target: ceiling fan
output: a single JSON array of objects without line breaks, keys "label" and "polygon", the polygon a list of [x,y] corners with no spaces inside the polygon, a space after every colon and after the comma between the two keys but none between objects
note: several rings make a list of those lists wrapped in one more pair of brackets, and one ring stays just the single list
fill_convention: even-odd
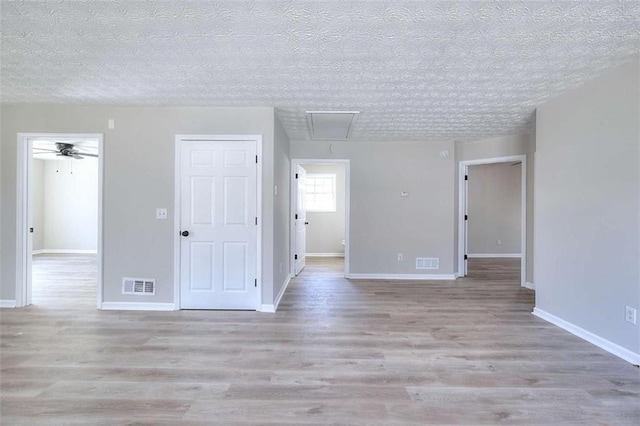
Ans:
[{"label": "ceiling fan", "polygon": [[[74,148],[74,144],[65,142],[55,142],[56,150],[51,150],[42,148],[38,148],[34,147],[34,155],[42,154],[55,153],[59,157],[67,157],[77,159],[84,159],[84,157],[98,157],[98,155],[90,153],[81,152]],[[36,150],[41,152],[35,152]]]}]

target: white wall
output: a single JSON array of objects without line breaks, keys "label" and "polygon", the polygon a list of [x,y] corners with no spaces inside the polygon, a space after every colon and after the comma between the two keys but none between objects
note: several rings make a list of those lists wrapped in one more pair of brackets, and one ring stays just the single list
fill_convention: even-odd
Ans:
[{"label": "white wall", "polygon": [[44,177],[45,161],[34,158],[32,164],[33,168],[32,177],[32,212],[33,216],[32,221],[34,230],[32,242],[34,251],[38,251],[45,248],[45,234],[44,209],[45,211],[44,200],[45,182]]},{"label": "white wall", "polygon": [[[274,108],[136,107],[58,105],[3,105],[1,109],[2,191],[2,276],[0,288],[0,300],[15,300],[16,242],[16,141],[18,132],[47,133],[104,133],[104,302],[131,302],[172,303],[174,295],[173,278],[173,248],[177,237],[173,231],[175,134],[258,134],[263,136],[263,214],[262,221],[263,261],[261,266],[263,303],[273,303],[274,258],[288,252],[288,207],[274,209]],[[121,295],[121,279],[127,276],[157,278],[157,291],[155,296]],[[278,220],[287,226],[280,226],[278,253],[274,253],[274,226],[276,214],[287,216]],[[155,220],[156,207],[168,207],[169,220]],[[115,119],[115,129],[108,129],[108,119]]]},{"label": "white wall", "polygon": [[345,238],[345,164],[303,164],[302,167],[306,170],[308,174],[336,174],[336,212],[307,212],[307,220],[309,223],[306,229],[306,250],[307,254],[344,254],[344,247],[342,242]]},{"label": "white wall", "polygon": [[87,157],[81,160],[44,161],[44,236],[43,249],[50,250],[75,251],[97,251],[98,223],[98,158]]},{"label": "white wall", "polygon": [[[390,141],[384,142],[355,142],[296,141],[291,143],[291,159],[350,159],[350,274],[453,274],[454,244],[454,157],[441,158],[440,151],[445,150],[454,151],[453,142],[427,143],[423,141],[407,142]],[[440,257],[440,270],[415,270],[415,257]],[[397,262],[397,253],[403,253],[404,261]],[[401,191],[409,191],[409,197],[400,197]]]},{"label": "white wall", "polygon": [[640,308],[639,244],[640,158],[640,63],[635,61],[552,100],[539,108],[537,114],[535,245],[536,309],[548,313],[640,356],[640,332],[637,326],[624,321],[625,306]]},{"label": "white wall", "polygon": [[521,180],[522,167],[511,162],[468,166],[468,173],[468,254],[471,256],[475,254],[488,255],[521,254]]}]

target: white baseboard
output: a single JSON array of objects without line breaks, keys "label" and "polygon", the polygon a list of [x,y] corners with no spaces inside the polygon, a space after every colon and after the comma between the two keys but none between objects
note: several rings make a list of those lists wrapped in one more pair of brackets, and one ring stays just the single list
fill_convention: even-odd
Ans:
[{"label": "white baseboard", "polygon": [[624,360],[636,365],[640,365],[640,354],[631,351],[608,340],[594,334],[582,328],[553,315],[539,308],[534,308],[532,314],[573,334],[593,344],[610,353],[619,357]]},{"label": "white baseboard", "polygon": [[16,301],[14,300],[0,300],[0,308],[16,308]]},{"label": "white baseboard", "polygon": [[488,253],[490,254],[482,253],[476,253],[474,254],[467,254],[468,259],[469,258],[520,258],[523,256],[519,253],[499,253],[501,254],[493,253]]},{"label": "white baseboard", "polygon": [[369,274],[355,273],[346,274],[348,279],[357,279],[380,280],[456,280],[456,274]]},{"label": "white baseboard", "polygon": [[306,253],[305,256],[308,257],[333,257],[344,258],[344,253]]},{"label": "white baseboard", "polygon": [[104,310],[126,310],[149,311],[171,311],[175,310],[175,303],[157,303],[135,302],[103,302],[101,309]]},{"label": "white baseboard", "polygon": [[526,283],[522,286],[528,289],[535,290],[535,286],[534,283],[530,282],[524,282]]},{"label": "white baseboard", "polygon": [[274,304],[261,304],[259,310],[261,312],[270,313],[274,313],[276,312],[280,302],[285,293],[288,286],[292,278],[293,277],[289,274],[286,279],[279,292],[275,300]]},{"label": "white baseboard", "polygon": [[88,250],[68,249],[43,249],[37,250],[32,251],[32,254],[97,254],[97,250]]}]

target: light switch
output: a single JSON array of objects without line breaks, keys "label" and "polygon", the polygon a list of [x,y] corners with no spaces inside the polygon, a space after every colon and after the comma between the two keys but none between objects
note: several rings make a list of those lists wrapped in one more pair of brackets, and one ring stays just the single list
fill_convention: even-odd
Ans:
[{"label": "light switch", "polygon": [[113,119],[108,119],[108,129],[114,129],[115,127],[115,120]]},{"label": "light switch", "polygon": [[168,215],[168,212],[166,208],[157,208],[156,211],[156,219],[167,219]]}]

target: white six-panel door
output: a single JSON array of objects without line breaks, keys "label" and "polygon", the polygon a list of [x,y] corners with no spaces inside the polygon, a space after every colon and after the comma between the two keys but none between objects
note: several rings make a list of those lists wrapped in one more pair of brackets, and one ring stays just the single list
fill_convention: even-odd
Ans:
[{"label": "white six-panel door", "polygon": [[258,308],[257,289],[257,186],[256,141],[182,141],[180,152],[180,205],[181,238],[180,251],[180,308],[185,309],[254,309]]},{"label": "white six-panel door", "polygon": [[295,178],[296,186],[296,204],[295,230],[296,234],[296,251],[294,256],[295,268],[295,275],[297,275],[304,269],[306,262],[306,204],[305,200],[306,186],[306,170],[299,165],[296,168],[296,174]]}]

